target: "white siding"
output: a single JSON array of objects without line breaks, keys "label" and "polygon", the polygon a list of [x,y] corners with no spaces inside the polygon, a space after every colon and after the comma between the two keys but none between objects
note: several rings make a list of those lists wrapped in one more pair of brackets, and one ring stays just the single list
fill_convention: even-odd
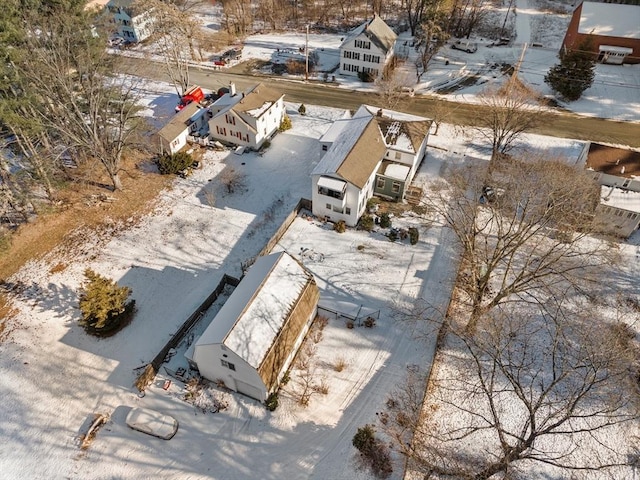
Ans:
[{"label": "white siding", "polygon": [[[198,366],[200,374],[211,381],[222,380],[228,388],[237,391],[236,379],[252,386],[260,392],[260,397],[256,400],[265,401],[267,393],[265,385],[255,369],[234,352],[220,344],[206,344],[204,345],[196,345],[194,352],[193,360]],[[228,365],[233,366],[234,370],[230,369]],[[225,366],[222,362],[226,362]]]}]

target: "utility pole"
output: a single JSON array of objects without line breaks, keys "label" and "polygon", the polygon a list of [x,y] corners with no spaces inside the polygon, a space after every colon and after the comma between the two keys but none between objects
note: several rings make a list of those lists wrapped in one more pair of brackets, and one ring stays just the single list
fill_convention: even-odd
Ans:
[{"label": "utility pole", "polygon": [[308,81],[309,65],[309,45],[308,41],[309,33],[309,24],[307,24],[306,27],[306,34],[305,55],[305,82]]},{"label": "utility pole", "polygon": [[521,64],[524,58],[525,54],[528,45],[526,42],[523,44],[523,48],[519,58],[514,68],[512,75],[507,84],[507,93],[509,93],[512,87],[517,80],[518,75]]},{"label": "utility pole", "polygon": [[507,10],[505,17],[500,33],[500,39],[504,37],[504,32],[507,20],[512,7],[513,1],[514,0],[510,0],[508,9]]}]

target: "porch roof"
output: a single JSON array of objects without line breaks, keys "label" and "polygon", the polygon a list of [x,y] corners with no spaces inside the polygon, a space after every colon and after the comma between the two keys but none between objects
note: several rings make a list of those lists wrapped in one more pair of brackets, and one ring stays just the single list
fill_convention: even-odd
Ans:
[{"label": "porch roof", "polygon": [[318,186],[326,188],[335,191],[343,192],[346,187],[346,182],[338,179],[327,177],[321,176],[318,180]]}]

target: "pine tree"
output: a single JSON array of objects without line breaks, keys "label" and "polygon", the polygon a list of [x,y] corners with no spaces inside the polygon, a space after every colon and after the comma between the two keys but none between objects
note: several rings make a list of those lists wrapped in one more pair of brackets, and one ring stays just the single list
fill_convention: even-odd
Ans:
[{"label": "pine tree", "polygon": [[302,103],[298,109],[299,114],[303,116],[306,114],[306,108],[304,104]]},{"label": "pine tree", "polygon": [[101,335],[108,333],[114,333],[126,324],[133,314],[134,301],[127,301],[132,292],[130,288],[125,286],[121,287],[114,281],[99,274],[88,268],[85,272],[86,281],[82,288],[79,304],[82,315],[81,325],[90,333]]},{"label": "pine tree", "polygon": [[593,83],[595,74],[595,61],[592,54],[589,52],[588,45],[580,44],[576,50],[568,52],[561,57],[561,62],[551,68],[545,78],[545,82],[564,99],[568,101],[574,101],[579,99],[584,91],[590,87]]}]

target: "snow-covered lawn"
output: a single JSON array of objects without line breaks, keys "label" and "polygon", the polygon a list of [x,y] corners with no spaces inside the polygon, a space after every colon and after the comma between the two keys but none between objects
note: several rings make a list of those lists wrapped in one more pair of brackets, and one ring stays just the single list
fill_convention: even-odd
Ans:
[{"label": "snow-covered lawn", "polygon": [[[228,411],[204,415],[180,398],[184,392],[176,383],[168,392],[160,388],[163,377],[140,399],[132,386],[136,367],[150,360],[225,274],[239,276],[241,265],[256,255],[300,197],[309,196],[309,173],[322,154],[317,139],[345,111],[309,106],[305,117],[296,114],[297,105],[288,105],[295,128],[276,137],[264,155],[207,152],[202,168],[186,179],[177,179],[161,196],[154,212],[136,223],[132,221],[103,233],[77,232],[77,243],[30,262],[11,280],[25,285],[16,298],[18,328],[0,347],[0,401],[2,411],[0,465],[4,478],[145,478],[159,475],[165,478],[256,478],[281,478],[283,474],[296,478],[356,478],[364,474],[356,473],[350,441],[358,426],[374,421],[387,396],[413,365],[418,365],[426,375],[434,346],[413,337],[412,328],[394,318],[394,305],[405,304],[422,295],[435,302],[447,302],[455,262],[450,242],[438,226],[421,230],[421,241],[415,246],[391,242],[381,234],[350,231],[341,236],[317,222],[298,218],[277,247],[299,256],[303,247],[323,254],[323,263],[303,255],[303,260],[316,276],[322,291],[381,311],[377,327],[347,329],[342,321],[330,321],[318,346],[318,371],[327,378],[330,394],[313,398],[308,409],[299,408],[285,393],[281,407],[273,414],[252,400],[232,394]],[[87,336],[78,325],[77,292],[87,266],[132,288],[138,311],[133,322],[115,337],[98,340]],[[131,406],[152,407],[177,418],[181,426],[176,436],[168,443],[128,429],[123,420]],[[79,449],[79,439],[95,413],[109,413],[111,417],[86,452]],[[226,168],[245,173],[245,189],[232,195],[226,194],[217,178]],[[339,353],[349,364],[343,372],[335,372],[331,366]],[[440,169],[438,156],[426,163],[436,172]],[[397,221],[419,225],[421,220],[411,217]],[[51,272],[59,262],[67,266],[63,271]]]}]

